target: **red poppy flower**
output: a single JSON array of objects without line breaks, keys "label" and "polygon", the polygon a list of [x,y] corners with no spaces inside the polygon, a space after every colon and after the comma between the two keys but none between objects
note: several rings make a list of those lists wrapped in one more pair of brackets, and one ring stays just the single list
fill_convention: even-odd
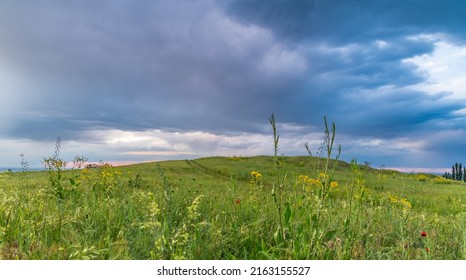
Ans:
[{"label": "red poppy flower", "polygon": [[240,204],[240,200],[238,199],[237,199],[234,201],[236,202],[234,203],[239,205]]},{"label": "red poppy flower", "polygon": [[421,234],[421,236],[426,237],[427,235],[428,234],[424,231],[422,231]]}]

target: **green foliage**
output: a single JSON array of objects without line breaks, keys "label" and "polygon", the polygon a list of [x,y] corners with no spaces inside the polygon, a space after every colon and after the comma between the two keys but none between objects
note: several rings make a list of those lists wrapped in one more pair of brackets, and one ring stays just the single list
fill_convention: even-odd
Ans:
[{"label": "green foliage", "polygon": [[48,173],[50,182],[55,195],[60,202],[64,199],[64,190],[62,182],[62,171],[66,168],[67,162],[63,160],[60,156],[61,140],[58,136],[56,143],[54,155],[50,157],[45,157],[42,162],[44,166]]}]

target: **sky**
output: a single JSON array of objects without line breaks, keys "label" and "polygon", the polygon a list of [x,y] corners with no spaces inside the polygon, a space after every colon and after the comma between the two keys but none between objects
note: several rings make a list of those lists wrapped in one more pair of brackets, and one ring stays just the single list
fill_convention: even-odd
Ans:
[{"label": "sky", "polygon": [[212,156],[248,156],[273,154],[273,134],[268,118],[274,113],[280,138],[279,153],[288,156],[307,155],[304,145],[308,143],[314,155],[318,153],[324,130],[324,116],[336,126],[335,144],[342,144],[341,159],[368,162],[374,167],[394,168],[405,171],[448,171],[454,162],[466,162],[466,32],[466,2],[459,0],[308,0],[227,0],[171,1],[89,0],[0,0],[0,167],[19,167],[22,153],[31,167],[40,167],[42,158],[53,155],[56,139],[61,138],[61,154],[65,161],[82,154],[91,162],[105,161],[120,164],[172,159],[188,159]]}]

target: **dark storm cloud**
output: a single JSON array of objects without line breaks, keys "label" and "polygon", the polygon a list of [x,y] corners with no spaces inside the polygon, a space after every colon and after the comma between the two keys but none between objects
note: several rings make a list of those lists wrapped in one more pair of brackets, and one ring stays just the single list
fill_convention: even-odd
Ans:
[{"label": "dark storm cloud", "polygon": [[341,1],[337,0],[296,0],[292,1],[278,0],[267,1],[253,0],[239,0],[231,2],[228,11],[237,18],[247,23],[261,25],[273,30],[275,34],[291,42],[303,40],[312,40],[325,41],[340,44],[346,44],[352,42],[363,42],[373,38],[386,39],[399,37],[403,35],[410,34],[445,32],[459,39],[466,40],[466,32],[464,28],[466,21],[463,13],[466,8],[466,2],[459,0],[448,1],[436,0],[425,1],[421,0],[396,1],[384,0],[380,1],[362,0]]},{"label": "dark storm cloud", "polygon": [[412,91],[403,91],[388,89],[381,93],[358,93],[352,96],[348,96],[347,101],[348,107],[341,110],[348,112],[348,116],[337,116],[343,131],[349,133],[356,131],[360,136],[374,136],[383,137],[387,139],[409,135],[418,131],[435,131],[443,126],[443,122],[454,121],[458,117],[453,113],[457,110],[464,108],[464,103],[459,103],[455,101],[451,101],[441,100],[440,96],[427,96],[423,93]]}]

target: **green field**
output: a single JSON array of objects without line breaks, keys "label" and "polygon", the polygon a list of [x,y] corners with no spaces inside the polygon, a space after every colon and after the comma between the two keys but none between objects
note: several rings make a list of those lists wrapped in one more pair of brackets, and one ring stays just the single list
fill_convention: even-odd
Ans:
[{"label": "green field", "polygon": [[356,163],[336,162],[317,157],[283,157],[262,156],[258,157],[218,157],[139,164],[121,167],[105,165],[90,169],[62,170],[59,165],[42,172],[0,172],[0,259],[464,259],[466,255],[466,187],[464,183],[421,174],[405,174],[389,170],[376,170]]}]

